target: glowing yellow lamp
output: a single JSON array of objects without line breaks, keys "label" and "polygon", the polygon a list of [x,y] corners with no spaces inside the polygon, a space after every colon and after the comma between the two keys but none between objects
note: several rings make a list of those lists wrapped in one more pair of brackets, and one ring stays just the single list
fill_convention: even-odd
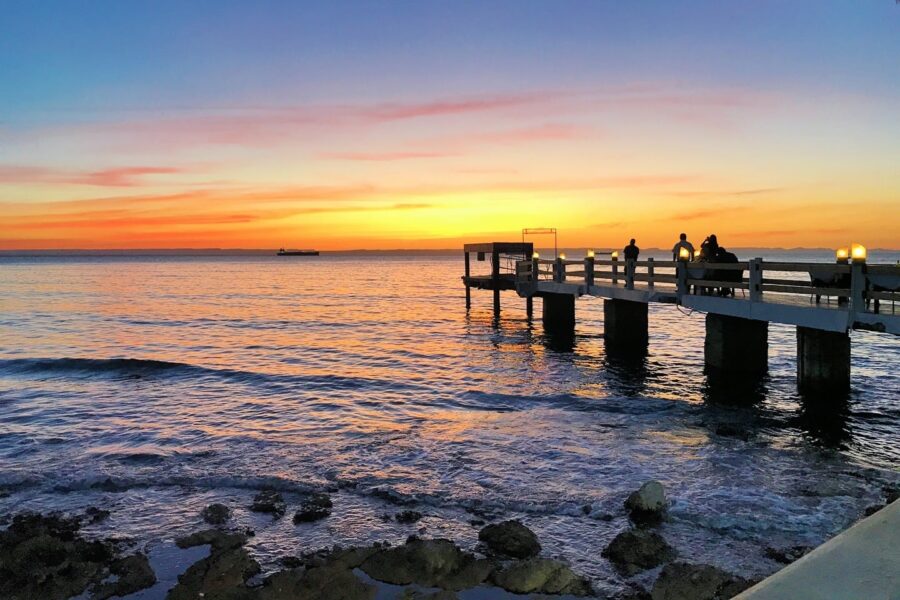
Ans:
[{"label": "glowing yellow lamp", "polygon": [[684,260],[686,261],[691,259],[691,253],[689,249],[683,246],[679,248],[679,258],[680,260]]},{"label": "glowing yellow lamp", "polygon": [[535,251],[532,255],[532,259],[539,259],[540,257],[540,256],[539,252]]},{"label": "glowing yellow lamp", "polygon": [[593,249],[589,249],[588,251],[587,249],[587,257],[590,258],[594,258],[595,256],[595,252]]},{"label": "glowing yellow lamp", "polygon": [[562,260],[566,260],[566,254],[564,253],[560,253],[559,256],[560,259]]},{"label": "glowing yellow lamp", "polygon": [[701,254],[701,249],[700,251],[699,249],[694,251],[694,260],[698,260],[700,258]]},{"label": "glowing yellow lamp", "polygon": [[857,261],[864,262],[867,256],[867,251],[865,247],[860,244],[855,243],[851,245],[851,249],[850,251],[853,261]]},{"label": "glowing yellow lamp", "polygon": [[849,251],[847,247],[843,247],[836,250],[836,259],[839,261],[846,261],[849,256]]},{"label": "glowing yellow lamp", "polygon": [[611,254],[611,258],[615,260],[616,259],[618,258],[618,251],[613,251]]}]

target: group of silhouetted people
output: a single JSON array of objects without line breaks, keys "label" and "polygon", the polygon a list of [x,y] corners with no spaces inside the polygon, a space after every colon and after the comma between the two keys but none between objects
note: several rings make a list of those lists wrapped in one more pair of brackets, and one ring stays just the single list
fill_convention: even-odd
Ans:
[{"label": "group of silhouetted people", "polygon": [[[678,241],[672,249],[673,260],[689,262],[730,263],[738,263],[738,257],[718,244],[717,236],[711,233],[701,244],[699,253],[695,252],[694,246],[688,241],[686,233],[681,233]],[[742,272],[737,270],[712,269],[704,273],[704,279],[722,282],[741,282]],[[623,250],[623,255],[626,260],[637,260],[640,252],[635,239],[631,239],[629,243]],[[734,287],[720,286],[715,288],[700,288],[700,293],[716,293],[723,296],[734,296]]]}]

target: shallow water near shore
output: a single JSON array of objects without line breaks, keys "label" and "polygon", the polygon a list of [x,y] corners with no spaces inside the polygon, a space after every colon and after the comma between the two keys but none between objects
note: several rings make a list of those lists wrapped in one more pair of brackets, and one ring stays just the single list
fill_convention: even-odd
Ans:
[{"label": "shallow water near shore", "polygon": [[[650,342],[647,356],[619,356],[603,343],[602,300],[579,299],[575,337],[560,339],[525,318],[524,300],[505,293],[501,320],[493,322],[489,294],[474,291],[472,312],[464,309],[461,256],[322,256],[314,259],[266,257],[0,257],[0,491],[0,511],[109,509],[111,518],[84,529],[90,535],[128,537],[152,554],[164,553],[174,537],[201,528],[200,509],[214,501],[234,507],[233,524],[256,531],[248,546],[266,570],[276,569],[278,557],[337,544],[400,543],[411,534],[451,538],[465,548],[476,548],[479,521],[519,517],[539,535],[545,555],[565,558],[604,593],[620,589],[624,581],[599,553],[628,524],[621,502],[649,478],[662,481],[673,504],[661,533],[685,561],[709,563],[748,578],[766,575],[781,566],[763,553],[767,546],[816,545],[851,524],[899,480],[900,448],[900,339],[871,332],[853,332],[853,389],[845,402],[827,402],[797,394],[794,329],[770,325],[769,373],[758,387],[707,380],[703,366],[704,317],[663,305],[650,307]],[[331,518],[296,526],[289,519],[303,492],[328,489],[335,503]],[[255,493],[269,486],[284,492],[289,516],[278,520],[246,510]],[[388,518],[410,506],[426,516],[406,526]],[[162,597],[157,588],[137,598]],[[653,571],[634,579],[652,582]]]}]

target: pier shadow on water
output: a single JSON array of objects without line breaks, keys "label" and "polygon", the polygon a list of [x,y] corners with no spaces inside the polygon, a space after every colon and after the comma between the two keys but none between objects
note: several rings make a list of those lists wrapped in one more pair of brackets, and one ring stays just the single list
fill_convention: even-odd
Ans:
[{"label": "pier shadow on water", "polygon": [[703,402],[714,405],[739,406],[751,406],[756,405],[764,401],[768,392],[769,379],[767,373],[745,373],[724,371],[705,365],[704,372],[705,379],[701,389]]},{"label": "pier shadow on water", "polygon": [[829,449],[845,450],[852,440],[853,434],[850,424],[851,411],[850,406],[850,392],[845,390],[837,391],[820,390],[816,391],[804,390],[798,396],[799,408],[791,423],[801,430],[815,443]]},{"label": "pier shadow on water", "polygon": [[608,375],[607,383],[612,391],[619,395],[628,397],[641,395],[645,392],[649,373],[648,360],[648,345],[645,341],[628,344],[616,343],[604,338],[604,365]]}]

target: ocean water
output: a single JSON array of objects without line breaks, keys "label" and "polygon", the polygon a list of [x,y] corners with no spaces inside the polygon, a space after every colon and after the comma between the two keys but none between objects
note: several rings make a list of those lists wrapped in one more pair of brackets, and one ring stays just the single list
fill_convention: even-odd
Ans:
[{"label": "ocean water", "polygon": [[[216,500],[235,507],[235,523],[257,531],[250,548],[266,569],[276,568],[277,557],[336,544],[349,545],[380,540],[400,543],[410,534],[452,538],[469,549],[478,543],[473,519],[520,518],[538,534],[547,555],[563,557],[604,591],[618,590],[625,582],[599,553],[628,523],[621,504],[627,494],[651,478],[663,481],[673,505],[661,532],[685,561],[711,563],[744,576],[761,577],[780,567],[763,553],[767,546],[816,545],[850,525],[891,486],[900,482],[900,338],[869,332],[852,332],[852,391],[844,403],[800,396],[795,389],[796,343],[793,327],[770,326],[769,374],[757,387],[709,381],[703,367],[704,316],[661,305],[650,307],[650,343],[646,357],[621,357],[604,346],[601,299],[579,299],[575,337],[559,339],[525,318],[524,301],[506,292],[500,321],[492,320],[489,293],[473,291],[473,310],[465,311],[460,256],[326,255],[313,259],[264,256],[166,257],[0,257],[0,491],[0,514],[29,509],[74,511],[97,505],[113,512],[108,520],[86,528],[90,535],[127,537],[153,555],[166,555],[175,536],[201,528],[200,509]],[[267,485],[282,490],[291,504],[307,490],[330,490],[336,505],[331,518],[302,526],[246,511],[253,495]],[[406,506],[426,514],[419,523],[404,526],[386,518]],[[652,581],[653,571],[634,580]]]}]

